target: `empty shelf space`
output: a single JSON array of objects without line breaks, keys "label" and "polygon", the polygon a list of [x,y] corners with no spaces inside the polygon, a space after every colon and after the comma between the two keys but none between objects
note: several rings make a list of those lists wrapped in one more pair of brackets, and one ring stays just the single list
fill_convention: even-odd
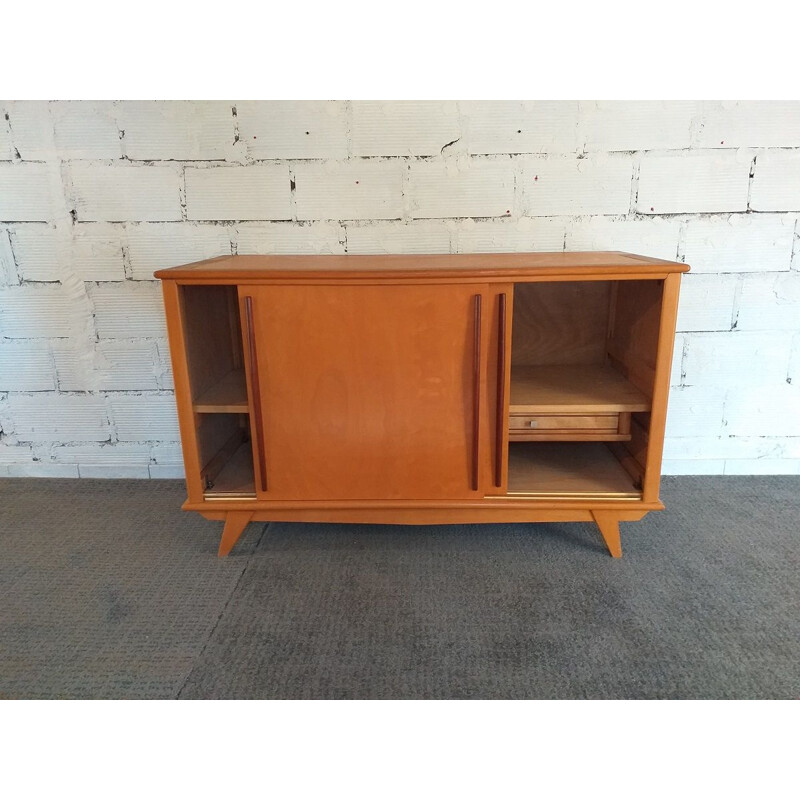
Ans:
[{"label": "empty shelf space", "polygon": [[252,498],[256,497],[255,488],[253,458],[250,442],[243,442],[235,451],[231,457],[227,460],[211,482],[211,486],[205,493],[205,499],[219,498],[230,499],[235,497]]},{"label": "empty shelf space", "polygon": [[611,366],[594,364],[537,366],[512,365],[509,413],[514,414],[542,414],[575,413],[595,414],[646,411],[650,410],[650,400]]},{"label": "empty shelf space", "polygon": [[248,413],[248,405],[246,385],[244,370],[240,368],[236,368],[229,371],[219,380],[203,392],[193,404],[194,411],[200,413]]},{"label": "empty shelf space", "polygon": [[635,486],[632,478],[604,443],[573,443],[530,442],[509,444],[508,494],[544,497],[555,499],[588,499],[602,497],[620,499],[641,499],[641,493]]}]

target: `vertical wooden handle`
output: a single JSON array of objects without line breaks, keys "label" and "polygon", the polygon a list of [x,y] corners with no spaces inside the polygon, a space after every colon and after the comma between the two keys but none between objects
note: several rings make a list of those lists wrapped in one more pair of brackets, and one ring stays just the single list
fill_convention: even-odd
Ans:
[{"label": "vertical wooden handle", "polygon": [[252,305],[252,297],[245,296],[245,305],[248,348],[251,384],[252,388],[253,406],[252,411],[254,418],[256,437],[256,446],[258,458],[260,486],[262,492],[267,492],[266,463],[263,442],[263,434],[262,413],[256,344]]},{"label": "vertical wooden handle", "polygon": [[500,487],[502,483],[503,449],[503,444],[505,432],[505,420],[504,416],[505,406],[506,343],[506,294],[502,292],[499,296],[498,354],[497,365],[496,429],[495,433],[496,441],[495,466],[495,486]]},{"label": "vertical wooden handle", "polygon": [[480,382],[481,360],[481,308],[482,296],[479,294],[474,296],[474,350],[473,373],[473,430],[472,475],[472,490],[477,491],[479,487],[479,448],[480,426]]}]

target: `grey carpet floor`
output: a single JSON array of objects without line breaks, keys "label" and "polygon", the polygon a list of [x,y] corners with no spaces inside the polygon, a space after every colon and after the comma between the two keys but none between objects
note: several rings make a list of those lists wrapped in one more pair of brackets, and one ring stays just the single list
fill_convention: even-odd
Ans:
[{"label": "grey carpet floor", "polygon": [[251,524],[228,560],[215,556],[221,525],[178,510],[184,497],[181,481],[0,480],[0,698],[512,698],[800,698],[800,479],[789,477],[665,477],[662,494],[668,510],[622,526],[624,559],[610,559],[595,528],[589,524],[416,526]]}]

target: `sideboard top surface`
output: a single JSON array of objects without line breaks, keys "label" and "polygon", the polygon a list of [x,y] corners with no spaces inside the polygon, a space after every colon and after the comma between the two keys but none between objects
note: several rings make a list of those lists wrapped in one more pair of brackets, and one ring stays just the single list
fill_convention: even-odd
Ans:
[{"label": "sideboard top surface", "polygon": [[219,257],[156,271],[155,277],[168,280],[197,281],[221,280],[228,282],[299,277],[304,280],[344,277],[370,279],[412,278],[487,279],[527,279],[538,277],[569,275],[595,277],[626,274],[653,275],[689,271],[689,266],[683,263],[614,251],[586,252],[491,253],[481,254],[371,255],[240,255]]}]

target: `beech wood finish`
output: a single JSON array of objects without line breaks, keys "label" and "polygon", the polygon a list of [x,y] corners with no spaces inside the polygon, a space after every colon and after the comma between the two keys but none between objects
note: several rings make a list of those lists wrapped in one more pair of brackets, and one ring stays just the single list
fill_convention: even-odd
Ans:
[{"label": "beech wood finish", "polygon": [[249,521],[323,521],[404,524],[523,521],[595,521],[612,556],[621,556],[619,525],[661,508],[658,491],[680,274],[689,268],[684,264],[623,253],[622,252],[392,256],[230,256],[156,272],[163,286],[188,495],[184,508],[225,523],[218,554],[227,556]]}]

